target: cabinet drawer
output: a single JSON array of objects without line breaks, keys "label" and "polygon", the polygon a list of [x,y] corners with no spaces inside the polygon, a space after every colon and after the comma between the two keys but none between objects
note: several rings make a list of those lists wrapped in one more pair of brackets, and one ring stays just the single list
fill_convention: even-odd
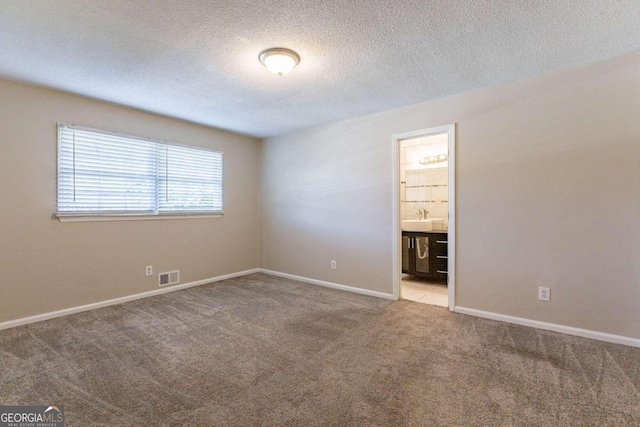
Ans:
[{"label": "cabinet drawer", "polygon": [[446,259],[437,258],[433,258],[431,270],[432,268],[433,272],[440,271],[447,271],[448,267],[448,260]]},{"label": "cabinet drawer", "polygon": [[430,248],[433,256],[448,256],[448,244],[437,243],[434,239],[434,241]]},{"label": "cabinet drawer", "polygon": [[446,246],[448,243],[448,236],[447,234],[439,233],[433,233],[431,236],[434,242],[434,244],[442,245]]},{"label": "cabinet drawer", "polygon": [[439,272],[436,272],[434,275],[434,280],[435,280],[446,283],[448,282],[448,274]]}]

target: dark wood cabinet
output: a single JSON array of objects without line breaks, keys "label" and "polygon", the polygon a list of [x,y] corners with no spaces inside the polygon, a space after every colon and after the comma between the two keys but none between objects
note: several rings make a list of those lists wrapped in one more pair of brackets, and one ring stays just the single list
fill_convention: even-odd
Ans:
[{"label": "dark wood cabinet", "polygon": [[448,244],[447,232],[410,232],[402,231],[402,272],[408,274],[426,278],[435,281],[447,283]]}]

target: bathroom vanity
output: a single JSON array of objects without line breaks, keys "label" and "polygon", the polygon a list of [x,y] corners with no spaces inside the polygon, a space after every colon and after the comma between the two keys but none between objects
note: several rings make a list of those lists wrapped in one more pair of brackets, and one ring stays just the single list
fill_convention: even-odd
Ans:
[{"label": "bathroom vanity", "polygon": [[426,278],[435,281],[447,283],[448,246],[448,233],[445,231],[428,231],[424,232],[402,231],[402,272],[408,274]]}]

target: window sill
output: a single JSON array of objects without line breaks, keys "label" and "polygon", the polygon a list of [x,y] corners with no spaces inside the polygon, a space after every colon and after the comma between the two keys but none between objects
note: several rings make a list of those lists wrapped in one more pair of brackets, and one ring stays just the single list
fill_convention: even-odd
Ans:
[{"label": "window sill", "polygon": [[125,215],[103,216],[75,216],[71,215],[67,216],[56,216],[54,213],[54,217],[58,219],[61,222],[92,222],[115,221],[126,221],[157,220],[195,219],[219,218],[223,216],[223,214],[204,214],[200,215],[196,214],[186,215]]}]

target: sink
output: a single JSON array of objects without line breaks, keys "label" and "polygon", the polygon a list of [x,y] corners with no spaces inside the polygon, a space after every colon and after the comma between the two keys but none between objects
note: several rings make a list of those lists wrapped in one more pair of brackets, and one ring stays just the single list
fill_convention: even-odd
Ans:
[{"label": "sink", "polygon": [[424,220],[403,220],[401,224],[402,231],[421,232],[432,231],[434,228],[434,222],[441,226],[442,222],[442,218],[429,218]]},{"label": "sink", "polygon": [[405,231],[421,232],[426,231],[431,231],[433,228],[433,222],[429,219],[425,220],[402,220],[402,230]]}]

